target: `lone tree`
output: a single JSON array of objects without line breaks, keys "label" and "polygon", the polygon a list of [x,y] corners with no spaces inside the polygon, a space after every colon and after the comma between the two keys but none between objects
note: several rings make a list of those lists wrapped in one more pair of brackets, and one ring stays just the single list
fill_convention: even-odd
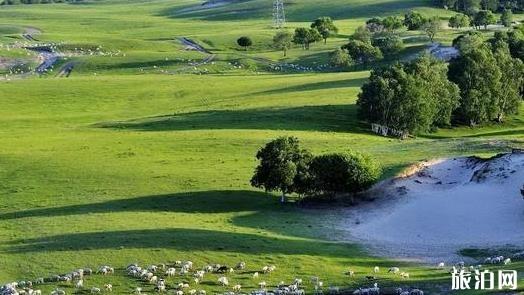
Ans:
[{"label": "lone tree", "polygon": [[424,31],[432,43],[433,42],[436,35],[440,30],[441,29],[441,25],[440,21],[438,17],[434,17],[429,19],[424,23],[422,27],[423,27]]},{"label": "lone tree", "polygon": [[511,27],[513,19],[513,14],[511,10],[512,9],[505,9],[502,13],[500,19],[501,23],[506,27]]},{"label": "lone tree", "polygon": [[335,25],[333,21],[330,17],[321,17],[317,19],[311,24],[311,28],[316,29],[321,35],[324,40],[324,44],[328,43],[327,42],[327,38],[329,38],[333,33],[337,33],[338,29]]},{"label": "lone tree", "polygon": [[281,202],[286,202],[286,195],[293,192],[296,188],[296,184],[303,176],[307,171],[307,164],[312,157],[309,152],[300,148],[298,139],[294,137],[280,137],[266,144],[263,148],[258,151],[256,157],[260,162],[256,168],[254,175],[251,180],[251,185],[258,188],[263,188],[267,191],[279,191],[282,193]]},{"label": "lone tree", "polygon": [[273,38],[273,46],[278,49],[283,51],[283,55],[287,57],[287,52],[291,47],[293,39],[293,35],[290,32],[286,31],[278,31]]},{"label": "lone tree", "polygon": [[330,195],[345,194],[350,194],[351,201],[353,202],[354,194],[369,188],[378,180],[381,174],[381,169],[379,165],[367,155],[356,153],[338,153],[334,154],[327,154],[314,157],[310,164],[310,172],[314,188],[317,193]]},{"label": "lone tree", "polygon": [[244,36],[242,37],[241,37],[237,40],[237,44],[242,47],[247,51],[248,49],[248,47],[252,46],[253,43],[250,37]]},{"label": "lone tree", "polygon": [[301,44],[304,50],[309,50],[310,46],[310,44],[322,40],[322,37],[318,30],[313,28],[297,28],[295,31],[293,38],[293,42],[296,44]]}]

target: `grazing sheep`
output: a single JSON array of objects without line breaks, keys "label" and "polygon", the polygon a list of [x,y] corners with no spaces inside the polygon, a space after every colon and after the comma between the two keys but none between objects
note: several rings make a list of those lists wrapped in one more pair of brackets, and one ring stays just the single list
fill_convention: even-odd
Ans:
[{"label": "grazing sheep", "polygon": [[35,280],[35,284],[43,284],[45,283],[45,279],[43,278],[38,278]]},{"label": "grazing sheep", "polygon": [[188,291],[188,294],[191,295],[195,295],[197,292],[197,290],[193,289],[192,289]]},{"label": "grazing sheep", "polygon": [[138,287],[136,287],[134,291],[135,294],[140,295],[142,291],[142,288]]},{"label": "grazing sheep", "polygon": [[166,286],[164,285],[158,285],[155,287],[155,291],[160,292],[158,293],[162,293],[166,291]]},{"label": "grazing sheep", "polygon": [[34,290],[33,293],[33,295],[42,295],[42,291],[40,290]]},{"label": "grazing sheep", "polygon": [[174,293],[176,295],[184,295],[184,292],[180,290],[175,290]]},{"label": "grazing sheep", "polygon": [[203,270],[205,272],[213,272],[213,268],[214,270],[213,266],[209,265],[208,265],[204,267]]},{"label": "grazing sheep", "polygon": [[424,292],[422,290],[418,289],[415,289],[411,290],[409,294],[412,295],[424,295]]},{"label": "grazing sheep", "polygon": [[206,295],[206,291],[204,290],[199,290],[198,293],[198,295]]},{"label": "grazing sheep", "polygon": [[228,281],[227,277],[222,276],[224,277],[219,277],[218,279],[218,283],[223,286],[227,286],[229,285],[229,281]]},{"label": "grazing sheep", "polygon": [[82,288],[83,288],[83,280],[80,280],[75,283],[75,288],[79,289]]},{"label": "grazing sheep", "polygon": [[380,272],[380,268],[377,266],[375,266],[373,270],[374,273],[379,273]]},{"label": "grazing sheep", "polygon": [[174,268],[168,268],[165,273],[166,276],[171,277],[176,275],[176,269]]},{"label": "grazing sheep", "polygon": [[400,275],[401,277],[406,279],[410,277],[409,273],[405,272],[401,272]]},{"label": "grazing sheep", "polygon": [[105,291],[108,292],[112,292],[112,288],[113,288],[112,284],[105,284],[104,287]]},{"label": "grazing sheep", "polygon": [[175,265],[179,266],[182,265],[182,261],[177,260],[176,262],[175,260]]},{"label": "grazing sheep", "polygon": [[511,259],[510,258],[506,258],[505,260],[504,258],[503,264],[506,265],[510,264],[511,263]]},{"label": "grazing sheep", "polygon": [[437,266],[437,268],[442,269],[445,267],[445,263],[444,262],[440,262]]},{"label": "grazing sheep", "polygon": [[92,287],[91,290],[91,294],[97,294],[101,292],[100,288],[94,287]]},{"label": "grazing sheep", "polygon": [[238,285],[234,285],[232,288],[233,291],[236,292],[240,292],[242,287],[241,286],[240,284],[236,284]]},{"label": "grazing sheep", "polygon": [[389,267],[388,273],[392,273],[396,274],[401,270],[397,267],[391,267],[390,269]]},{"label": "grazing sheep", "polygon": [[259,282],[259,284],[258,284],[261,289],[265,289],[267,285],[265,281],[261,281],[263,282]]},{"label": "grazing sheep", "polygon": [[246,267],[246,263],[244,262],[239,262],[236,266],[235,268],[238,270],[244,270]]},{"label": "grazing sheep", "polygon": [[257,272],[253,273],[253,277],[252,275],[253,279],[255,279],[259,277],[259,273]]},{"label": "grazing sheep", "polygon": [[158,267],[155,265],[151,265],[146,269],[149,271],[155,273],[153,272],[157,272]]},{"label": "grazing sheep", "polygon": [[198,285],[200,282],[201,281],[197,278],[194,278],[193,280],[196,285]]},{"label": "grazing sheep", "polygon": [[353,277],[355,273],[353,270],[350,270],[345,273],[345,274],[351,277]]},{"label": "grazing sheep", "polygon": [[295,278],[294,283],[295,285],[300,286],[302,284],[303,280],[299,278]]}]

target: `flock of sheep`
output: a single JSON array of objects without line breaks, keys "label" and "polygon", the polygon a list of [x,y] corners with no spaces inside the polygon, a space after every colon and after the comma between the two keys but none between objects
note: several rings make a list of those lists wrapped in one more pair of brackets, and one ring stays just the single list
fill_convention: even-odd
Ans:
[{"label": "flock of sheep", "polygon": [[[144,289],[154,290],[157,294],[184,295],[206,295],[206,291],[198,286],[203,282],[207,285],[211,284],[216,286],[218,294],[229,295],[245,294],[242,284],[232,282],[233,273],[249,274],[249,279],[253,281],[250,285],[257,287],[248,293],[252,295],[305,295],[306,284],[315,295],[327,293],[331,295],[342,294],[369,295],[380,294],[380,288],[376,282],[372,287],[362,287],[351,291],[334,286],[326,288],[322,280],[315,275],[305,282],[300,278],[296,278],[289,282],[281,281],[275,285],[271,286],[263,279],[277,270],[275,265],[267,265],[255,271],[246,272],[246,262],[240,262],[233,267],[217,264],[210,264],[196,269],[191,261],[176,261],[171,264],[148,265],[143,267],[136,263],[128,265],[123,271],[126,276],[135,280],[137,287],[121,292],[136,295],[145,295]],[[95,271],[90,268],[81,268],[68,273],[34,280],[13,282],[0,286],[0,295],[42,295],[42,291],[36,287],[58,283],[60,287],[51,290],[50,295],[66,295],[65,288],[74,289],[74,293],[107,294],[113,292],[113,285],[109,283],[94,285],[89,277],[95,275],[105,278],[115,274],[115,268],[105,265],[100,267]],[[404,290],[397,288],[394,293],[401,295],[422,295],[425,293],[418,289]],[[392,267],[387,271],[405,278],[409,278],[409,273],[401,272],[398,267]],[[381,272],[378,266],[372,269],[373,275],[366,277],[370,283],[376,280],[375,275]],[[345,274],[350,277],[355,276],[355,272],[350,270]]]}]

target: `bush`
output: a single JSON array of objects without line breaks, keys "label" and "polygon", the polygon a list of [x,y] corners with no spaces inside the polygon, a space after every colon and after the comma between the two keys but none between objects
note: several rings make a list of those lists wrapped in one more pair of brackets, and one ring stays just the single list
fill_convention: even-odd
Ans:
[{"label": "bush", "polygon": [[317,156],[311,161],[309,169],[314,189],[318,193],[331,195],[344,194],[354,194],[370,188],[379,178],[381,174],[381,169],[379,165],[368,156],[360,153],[339,153],[337,154],[330,154]]},{"label": "bush", "polygon": [[357,40],[351,40],[341,48],[347,50],[349,54],[353,60],[359,63],[367,63],[379,60],[381,60],[383,57],[382,53],[379,48],[375,47],[371,44]]},{"label": "bush", "polygon": [[330,64],[335,67],[347,67],[352,65],[353,61],[346,50],[339,48],[330,54]]},{"label": "bush", "polygon": [[252,42],[251,38],[247,37],[248,36],[244,36],[242,37],[241,37],[237,40],[237,44],[242,47],[244,47],[244,48],[246,51],[248,47],[252,46],[253,42]]},{"label": "bush", "polygon": [[378,34],[374,37],[372,41],[372,45],[379,48],[381,52],[385,55],[390,55],[395,54],[399,52],[404,48],[404,44],[401,38],[397,34],[386,32],[388,33],[384,33]]}]

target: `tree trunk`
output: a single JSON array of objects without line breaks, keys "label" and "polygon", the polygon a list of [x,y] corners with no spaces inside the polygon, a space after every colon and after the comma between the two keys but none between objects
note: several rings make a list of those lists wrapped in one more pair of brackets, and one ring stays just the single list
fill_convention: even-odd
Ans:
[{"label": "tree trunk", "polygon": [[286,203],[286,197],[285,192],[282,192],[281,201],[282,204]]}]

